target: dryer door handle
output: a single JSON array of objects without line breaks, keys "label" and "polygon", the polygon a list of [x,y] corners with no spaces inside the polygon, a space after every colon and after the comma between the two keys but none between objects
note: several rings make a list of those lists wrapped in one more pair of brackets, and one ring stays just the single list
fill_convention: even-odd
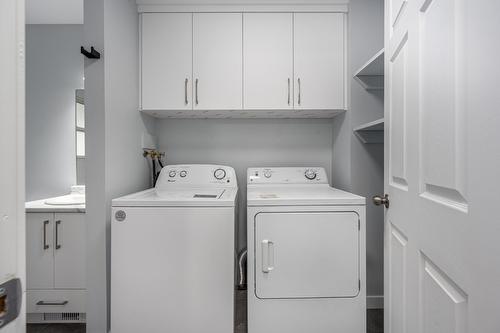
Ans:
[{"label": "dryer door handle", "polygon": [[274,269],[274,244],[272,241],[268,240],[262,240],[261,244],[262,254],[262,272],[267,273],[268,273]]}]

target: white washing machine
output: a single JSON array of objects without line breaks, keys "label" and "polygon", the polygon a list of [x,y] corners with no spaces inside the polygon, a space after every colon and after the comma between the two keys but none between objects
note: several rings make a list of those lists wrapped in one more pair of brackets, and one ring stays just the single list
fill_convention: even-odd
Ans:
[{"label": "white washing machine", "polygon": [[248,333],[255,333],[366,333],[365,248],[365,198],[330,187],[325,170],[321,168],[249,168],[247,174],[248,294]]},{"label": "white washing machine", "polygon": [[238,190],[235,171],[232,167],[213,165],[170,165],[163,168],[155,188],[112,200],[111,244],[111,332],[116,333],[160,332],[191,333],[233,333],[234,305],[235,222]]}]

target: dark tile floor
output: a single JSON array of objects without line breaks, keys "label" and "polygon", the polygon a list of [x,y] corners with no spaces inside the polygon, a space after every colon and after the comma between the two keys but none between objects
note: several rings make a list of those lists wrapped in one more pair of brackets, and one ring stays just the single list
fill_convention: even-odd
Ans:
[{"label": "dark tile floor", "polygon": [[367,310],[367,333],[383,333],[384,331],[384,316],[383,309],[369,309],[371,310]]},{"label": "dark tile floor", "polygon": [[[85,333],[85,324],[28,324],[27,333]],[[247,333],[247,312],[246,291],[237,291],[235,303],[236,303],[235,324],[235,333]],[[367,310],[367,333],[383,333],[383,310],[381,309]]]},{"label": "dark tile floor", "polygon": [[27,333],[86,333],[86,328],[85,324],[27,324]]}]

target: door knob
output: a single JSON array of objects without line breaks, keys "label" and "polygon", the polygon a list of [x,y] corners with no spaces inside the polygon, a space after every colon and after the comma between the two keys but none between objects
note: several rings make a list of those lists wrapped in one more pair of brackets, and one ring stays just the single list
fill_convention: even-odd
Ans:
[{"label": "door knob", "polygon": [[390,205],[388,194],[385,194],[384,197],[378,196],[379,195],[373,196],[373,203],[378,206],[383,205],[387,208],[389,208],[389,203]]}]

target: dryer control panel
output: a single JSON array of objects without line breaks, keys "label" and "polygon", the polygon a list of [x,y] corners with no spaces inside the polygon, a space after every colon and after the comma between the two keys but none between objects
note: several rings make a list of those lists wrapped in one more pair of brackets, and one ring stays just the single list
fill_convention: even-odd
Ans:
[{"label": "dryer control panel", "polygon": [[249,168],[247,171],[247,184],[328,184],[328,180],[325,169],[321,167],[261,167],[257,168]]},{"label": "dryer control panel", "polygon": [[212,186],[219,187],[237,187],[237,183],[235,171],[232,167],[217,165],[202,165],[192,164],[190,165],[167,165],[162,169],[156,185],[156,188],[160,190],[162,189],[174,187],[208,187]]}]

